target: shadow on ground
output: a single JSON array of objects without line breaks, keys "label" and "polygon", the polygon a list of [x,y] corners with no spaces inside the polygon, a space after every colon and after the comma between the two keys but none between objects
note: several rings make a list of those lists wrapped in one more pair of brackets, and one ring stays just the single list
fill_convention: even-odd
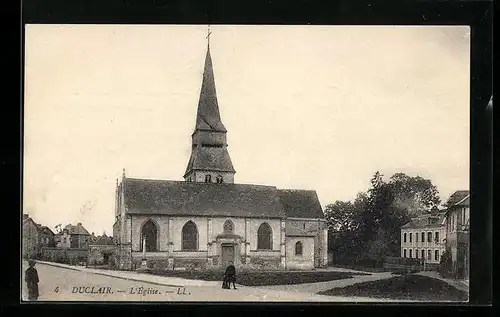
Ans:
[{"label": "shadow on ground", "polygon": [[468,294],[440,280],[422,276],[410,274],[410,275],[395,276],[389,279],[360,283],[341,288],[335,288],[325,291],[319,292],[320,295],[343,296],[354,296],[400,300],[438,301],[455,301],[459,302],[468,301]]}]

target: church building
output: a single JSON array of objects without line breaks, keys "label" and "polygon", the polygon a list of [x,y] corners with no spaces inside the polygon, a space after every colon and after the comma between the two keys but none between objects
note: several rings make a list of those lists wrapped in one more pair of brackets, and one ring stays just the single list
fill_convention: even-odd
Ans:
[{"label": "church building", "polygon": [[225,266],[231,261],[238,267],[286,269],[309,269],[327,266],[327,228],[320,202],[315,190],[278,189],[272,186],[239,184],[235,182],[235,170],[227,148],[227,132],[220,115],[209,45],[208,45],[194,131],[191,136],[192,150],[182,181],[130,178],[123,173],[121,181],[117,180],[115,218],[113,237],[118,241],[116,260],[118,269],[134,270],[145,264],[150,268],[209,267]]}]

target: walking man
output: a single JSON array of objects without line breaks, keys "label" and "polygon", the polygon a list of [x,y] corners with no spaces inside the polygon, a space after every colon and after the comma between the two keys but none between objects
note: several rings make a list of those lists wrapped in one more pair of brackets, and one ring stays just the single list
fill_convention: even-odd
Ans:
[{"label": "walking man", "polygon": [[236,275],[236,270],[234,264],[233,266],[233,262],[229,262],[229,265],[226,270],[224,275],[226,276],[224,278],[227,283],[227,288],[229,288],[230,290],[231,284],[232,282],[234,289],[237,289],[235,285]]},{"label": "walking man", "polygon": [[28,293],[28,299],[31,301],[35,301],[37,300],[39,295],[38,286],[39,280],[37,271],[34,267],[36,263],[34,260],[29,260],[29,267],[25,272],[25,282],[27,283]]}]

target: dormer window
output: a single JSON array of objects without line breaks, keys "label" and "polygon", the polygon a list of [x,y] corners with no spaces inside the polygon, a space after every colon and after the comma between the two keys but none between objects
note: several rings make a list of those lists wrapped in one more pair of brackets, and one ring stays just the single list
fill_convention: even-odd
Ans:
[{"label": "dormer window", "polygon": [[211,181],[211,175],[205,175],[205,181],[206,183],[210,183]]},{"label": "dormer window", "polygon": [[222,175],[221,177],[220,175],[216,177],[216,183],[220,183],[219,184],[223,183],[223,180]]}]

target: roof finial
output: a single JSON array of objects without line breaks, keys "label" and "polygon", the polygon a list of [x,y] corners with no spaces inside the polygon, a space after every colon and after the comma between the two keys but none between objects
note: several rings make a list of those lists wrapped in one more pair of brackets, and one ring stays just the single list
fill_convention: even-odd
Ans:
[{"label": "roof finial", "polygon": [[208,49],[210,45],[210,37],[211,33],[210,28],[210,24],[208,24],[208,28],[207,37],[206,36],[208,44]]},{"label": "roof finial", "polygon": [[126,177],[125,174],[125,168],[123,168],[122,177],[125,178]]}]

